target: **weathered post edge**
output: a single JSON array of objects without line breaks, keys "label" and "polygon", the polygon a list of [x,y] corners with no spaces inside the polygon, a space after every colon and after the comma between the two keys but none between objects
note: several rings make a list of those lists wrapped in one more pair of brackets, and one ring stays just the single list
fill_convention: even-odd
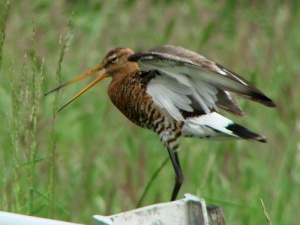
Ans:
[{"label": "weathered post edge", "polygon": [[[95,225],[123,225],[127,224],[134,225],[154,225],[152,224],[166,225],[225,225],[225,221],[223,213],[220,207],[214,205],[206,207],[204,200],[190,194],[185,194],[185,198],[180,200],[164,203],[152,205],[110,216],[103,216],[97,215],[93,216]],[[80,225],[80,224],[61,221],[17,214],[13,213],[3,212],[0,211],[0,225],[30,225],[34,224],[39,225]]]},{"label": "weathered post edge", "polygon": [[80,224],[67,222],[55,220],[30,216],[19,214],[4,212],[0,211],[0,225],[82,225],[84,224]]},{"label": "weathered post edge", "polygon": [[105,216],[97,215],[94,216],[94,225],[116,225],[131,224],[148,225],[152,224],[169,225],[225,225],[225,220],[224,215],[220,207],[214,205],[206,208],[205,200],[190,194],[185,194],[185,198],[176,201],[152,205],[145,207],[109,216]]}]

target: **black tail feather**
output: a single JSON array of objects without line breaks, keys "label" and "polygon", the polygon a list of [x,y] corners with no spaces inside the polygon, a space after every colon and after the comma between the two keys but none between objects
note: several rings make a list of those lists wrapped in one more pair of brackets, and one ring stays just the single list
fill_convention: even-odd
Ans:
[{"label": "black tail feather", "polygon": [[254,140],[262,142],[267,142],[267,139],[265,137],[255,133],[240,125],[235,123],[231,123],[233,124],[230,124],[226,127],[229,131],[230,130],[236,135],[242,138],[250,140]]}]

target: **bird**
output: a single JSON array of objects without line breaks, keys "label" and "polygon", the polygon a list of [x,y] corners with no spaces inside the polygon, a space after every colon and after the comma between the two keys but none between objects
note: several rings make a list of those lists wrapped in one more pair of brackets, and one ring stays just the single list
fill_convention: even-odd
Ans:
[{"label": "bird", "polygon": [[118,47],[111,50],[106,54],[101,63],[86,73],[70,81],[59,86],[46,94],[51,93],[94,74],[100,70],[104,70],[103,74],[98,77],[63,106],[61,110],[103,79],[109,77],[113,78],[108,87],[108,94],[111,101],[130,121],[139,126],[150,130],[156,133],[169,154],[175,174],[175,182],[170,200],[175,201],[184,179],[178,155],[179,149],[178,140],[182,137],[189,137],[213,140],[242,139],[266,142],[266,138],[227,118],[221,114],[223,110],[241,117],[244,113],[237,101],[237,96],[259,103],[268,107],[276,107],[275,103],[252,84],[234,72],[218,63],[185,48],[171,45],[163,45],[151,49],[145,52],[134,53],[129,47]]}]

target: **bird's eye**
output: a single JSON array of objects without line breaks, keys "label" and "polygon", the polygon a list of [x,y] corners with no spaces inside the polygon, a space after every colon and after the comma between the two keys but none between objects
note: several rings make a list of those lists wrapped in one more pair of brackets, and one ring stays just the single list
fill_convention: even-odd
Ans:
[{"label": "bird's eye", "polygon": [[118,59],[119,58],[115,55],[111,57],[113,58],[110,59],[110,62],[115,63]]}]

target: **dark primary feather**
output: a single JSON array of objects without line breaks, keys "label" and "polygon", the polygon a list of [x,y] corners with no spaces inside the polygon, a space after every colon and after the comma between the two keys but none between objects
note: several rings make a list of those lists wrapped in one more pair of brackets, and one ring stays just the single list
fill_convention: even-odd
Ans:
[{"label": "dark primary feather", "polygon": [[258,89],[257,88],[234,72],[228,69],[217,63],[216,64],[221,70],[225,72],[232,77],[236,78],[242,81],[248,85],[252,90],[251,95],[245,95],[241,93],[237,93],[240,94],[242,97],[247,98],[248,98],[253,101],[258,102],[266,106],[271,107],[276,107],[275,103]]},{"label": "dark primary feather", "polygon": [[191,65],[195,64],[194,65],[202,67],[212,71],[216,73],[220,73],[213,68],[216,66],[221,70],[226,73],[226,75],[230,79],[236,82],[241,83],[241,81],[245,83],[253,91],[254,99],[251,100],[257,101],[257,99],[262,98],[262,104],[266,104],[266,106],[273,107],[275,106],[272,100],[267,97],[258,89],[243,78],[234,72],[213,61],[210,60],[192,51],[185,49],[181,47],[177,47],[169,45],[164,45],[166,46],[159,46],[151,49],[147,52],[159,53],[168,54],[180,57],[180,58],[189,60],[192,62]]},{"label": "dark primary feather", "polygon": [[[242,116],[242,111],[237,103],[233,93],[238,94],[245,98],[255,101],[270,107],[275,107],[274,102],[266,96],[259,90],[247,81],[228,69],[196,53],[183,48],[168,45],[166,46],[160,46],[152,49],[145,53],[137,53],[130,56],[128,60],[146,64],[145,65],[151,69],[161,70],[160,69],[168,70],[168,68],[160,63],[163,62],[168,63],[168,61],[176,65],[179,69],[182,67],[187,67],[199,76],[197,78],[204,80],[208,84],[212,85],[218,89],[217,100],[216,104],[220,107],[228,111]],[[188,77],[193,75],[191,74],[183,74]]]},{"label": "dark primary feather", "polygon": [[231,113],[235,114],[239,116],[243,116],[243,112],[241,108],[240,108],[236,99],[236,97],[233,93],[219,89],[218,88],[217,99],[218,99],[216,103],[218,107],[219,107]]}]

